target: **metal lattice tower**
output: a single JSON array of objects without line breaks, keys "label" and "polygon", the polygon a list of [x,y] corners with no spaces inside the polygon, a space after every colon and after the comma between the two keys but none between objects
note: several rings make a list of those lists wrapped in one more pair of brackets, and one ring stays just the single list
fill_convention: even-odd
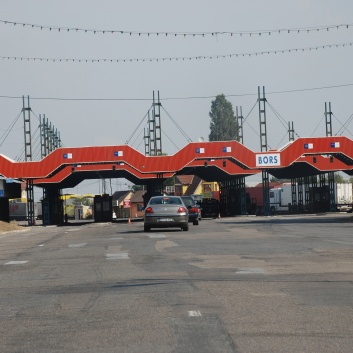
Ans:
[{"label": "metal lattice tower", "polygon": [[40,113],[39,117],[40,123],[40,130],[41,148],[41,157],[42,159],[47,156],[47,149],[46,145],[47,133],[46,126],[45,113],[43,116],[43,120]]},{"label": "metal lattice tower", "polygon": [[[39,114],[40,128],[40,135],[41,157],[42,159],[47,156],[55,149],[61,147],[61,141],[60,136],[57,130],[58,129],[54,130],[54,125],[52,128],[48,121],[48,120],[43,113],[43,118]],[[44,187],[43,190],[42,208],[43,212],[43,225],[50,225],[52,216],[50,210],[53,203],[59,204],[58,201],[61,195],[61,190],[59,189],[54,192],[47,187]],[[60,209],[59,214],[63,212]]]},{"label": "metal lattice tower", "polygon": [[157,102],[153,91],[152,115],[148,111],[148,127],[144,131],[145,151],[145,155],[155,156],[162,154],[162,150],[161,127],[161,118],[160,111],[161,105],[159,95],[159,90],[158,93]]},{"label": "metal lattice tower", "polygon": [[39,116],[40,124],[40,128],[41,150],[41,158],[45,157],[56,149],[60,147],[61,147],[61,143],[60,134],[56,128],[55,130],[53,125],[49,124],[48,119],[45,118],[45,114],[43,114],[43,120],[40,114]]},{"label": "metal lattice tower", "polygon": [[266,103],[265,92],[265,88],[263,85],[263,94],[261,98],[260,86],[259,88],[258,86],[258,95],[259,113],[260,133],[260,140],[261,152],[266,152],[268,147],[267,142],[267,137],[266,116]]},{"label": "metal lattice tower", "polygon": [[[31,112],[29,96],[27,96],[27,106],[25,106],[25,98],[23,95],[23,107],[22,109],[24,125],[24,134],[25,156],[25,162],[32,161],[32,148],[31,127],[31,117],[30,112]],[[28,225],[33,225],[35,220],[34,215],[34,200],[33,179],[27,179],[26,182],[27,206],[27,213]]]},{"label": "metal lattice tower", "polygon": [[23,109],[22,107],[24,126],[24,134],[25,154],[25,161],[32,161],[32,148],[31,129],[31,119],[30,113],[31,111],[29,99],[29,95],[27,98],[27,108],[25,105],[25,98],[23,95]]},{"label": "metal lattice tower", "polygon": [[329,102],[329,112],[327,109],[327,104],[325,101],[325,111],[326,129],[326,135],[327,137],[331,137],[332,135],[332,115],[331,106],[331,102]]},{"label": "metal lattice tower", "polygon": [[[260,86],[258,88],[258,96],[259,114],[260,134],[260,138],[261,152],[267,152],[268,145],[267,144],[267,138],[266,117],[266,104],[265,91],[265,87],[263,87],[263,94],[261,98]],[[269,192],[270,188],[269,183],[269,172],[263,168],[262,173],[263,197],[264,211],[264,215],[267,216],[270,214],[270,207]]]},{"label": "metal lattice tower", "polygon": [[238,143],[239,141],[242,145],[244,143],[243,128],[243,120],[244,120],[242,112],[242,107],[240,107],[240,116],[238,113],[238,105],[236,108],[236,117],[238,124]]},{"label": "metal lattice tower", "polygon": [[53,151],[53,136],[52,125],[50,121],[48,129],[48,139],[49,153]]},{"label": "metal lattice tower", "polygon": [[[150,155],[150,151],[149,134],[149,129],[148,127],[144,129],[144,134],[145,150],[145,155],[148,156]],[[149,115],[149,111],[148,114],[148,121],[150,120]]]},{"label": "metal lattice tower", "polygon": [[[335,189],[334,172],[329,172],[328,174],[329,194],[329,207],[331,212],[335,211],[336,210],[335,199]],[[325,101],[325,111],[326,131],[326,135],[327,137],[331,137],[333,136],[332,129],[332,119],[331,102],[329,102],[328,107],[329,110],[327,110],[327,104]],[[330,156],[330,159],[333,163],[333,156]]]},{"label": "metal lattice tower", "polygon": [[295,140],[294,133],[294,129],[293,120],[292,122],[288,122],[288,129],[289,137],[289,141],[293,141]]}]

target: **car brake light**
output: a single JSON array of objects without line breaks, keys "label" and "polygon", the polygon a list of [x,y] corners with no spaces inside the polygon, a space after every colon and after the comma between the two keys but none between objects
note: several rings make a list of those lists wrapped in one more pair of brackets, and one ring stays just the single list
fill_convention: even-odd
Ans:
[{"label": "car brake light", "polygon": [[187,212],[186,208],[181,206],[181,207],[178,208],[178,213],[183,213]]},{"label": "car brake light", "polygon": [[198,213],[199,211],[200,210],[196,207],[192,207],[190,210],[191,213]]},{"label": "car brake light", "polygon": [[148,214],[154,213],[153,209],[151,208],[153,207],[148,207],[145,211],[145,213],[150,213]]}]

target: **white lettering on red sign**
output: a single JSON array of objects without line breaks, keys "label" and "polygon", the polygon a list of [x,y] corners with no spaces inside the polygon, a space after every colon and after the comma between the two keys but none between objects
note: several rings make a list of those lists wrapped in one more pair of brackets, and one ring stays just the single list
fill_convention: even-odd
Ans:
[{"label": "white lettering on red sign", "polygon": [[125,199],[123,202],[123,207],[126,208],[131,208],[131,200],[129,199]]}]

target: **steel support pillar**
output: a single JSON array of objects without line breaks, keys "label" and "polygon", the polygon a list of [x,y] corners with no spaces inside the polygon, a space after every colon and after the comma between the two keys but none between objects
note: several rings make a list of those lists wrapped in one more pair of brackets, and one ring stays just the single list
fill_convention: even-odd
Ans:
[{"label": "steel support pillar", "polygon": [[335,196],[335,185],[334,174],[333,172],[329,172],[328,175],[329,193],[329,208],[330,212],[334,212],[337,211]]},{"label": "steel support pillar", "polygon": [[291,188],[292,200],[291,207],[289,210],[289,212],[296,212],[298,211],[297,192],[297,181],[294,177],[292,180],[291,178]]},{"label": "steel support pillar", "polygon": [[313,176],[311,176],[311,182],[312,190],[311,194],[312,204],[312,211],[317,212],[319,209],[320,208],[318,204],[319,202],[317,195],[318,184],[317,183],[317,175]]},{"label": "steel support pillar", "polygon": [[246,195],[245,184],[245,177],[241,177],[240,179],[239,177],[239,185],[240,197],[241,207],[240,211],[241,215],[246,215],[247,213]]},{"label": "steel support pillar", "polygon": [[64,220],[63,209],[63,201],[61,197],[61,189],[54,186],[50,186],[45,189],[43,194],[46,198],[43,198],[42,208],[43,216],[43,225],[59,225],[63,224]]},{"label": "steel support pillar", "polygon": [[156,173],[156,178],[145,183],[147,188],[146,192],[143,196],[144,202],[144,206],[145,208],[149,200],[152,196],[156,196],[163,195],[163,184],[166,179],[163,177],[163,173]]},{"label": "steel support pillar", "polygon": [[327,193],[326,180],[326,175],[324,174],[320,174],[319,177],[320,186],[319,191],[319,209],[321,212],[325,212],[329,210],[329,198]]},{"label": "steel support pillar", "polygon": [[246,202],[245,181],[245,177],[236,178],[229,180],[223,181],[220,186],[220,200],[222,205],[221,216],[225,216],[244,215],[246,214]]},{"label": "steel support pillar", "polygon": [[263,170],[262,172],[262,176],[263,194],[263,212],[264,216],[266,216],[270,215],[270,204],[269,189],[270,191],[269,182],[269,174],[267,170]]},{"label": "steel support pillar", "polygon": [[310,185],[310,181],[309,177],[304,177],[304,184],[305,202],[305,210],[308,211],[312,209],[311,200]]},{"label": "steel support pillar", "polygon": [[43,225],[50,225],[50,211],[49,200],[48,191],[47,187],[44,187],[43,190],[42,209]]},{"label": "steel support pillar", "polygon": [[298,178],[298,210],[299,212],[303,212],[304,208],[303,201],[303,178]]},{"label": "steel support pillar", "polygon": [[30,226],[35,225],[35,221],[34,204],[34,194],[33,179],[27,179],[26,183],[27,201],[27,215],[28,225]]}]

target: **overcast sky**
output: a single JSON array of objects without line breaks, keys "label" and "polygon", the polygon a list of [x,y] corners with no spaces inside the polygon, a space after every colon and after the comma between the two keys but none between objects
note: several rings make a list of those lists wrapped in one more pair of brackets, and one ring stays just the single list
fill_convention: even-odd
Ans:
[{"label": "overcast sky", "polygon": [[[164,153],[173,154],[188,142],[173,123],[173,119],[193,142],[203,137],[207,142],[209,133],[211,102],[217,94],[225,94],[235,109],[241,106],[245,119],[244,128],[244,144],[256,152],[260,150],[259,115],[256,103],[258,86],[265,87],[267,101],[267,127],[269,148],[279,148],[288,141],[287,122],[293,120],[296,136],[325,136],[324,102],[331,102],[333,117],[333,132],[352,138],[353,128],[352,122],[342,133],[342,124],[348,123],[353,111],[352,97],[353,89],[352,65],[353,41],[353,2],[349,0],[217,0],[151,0],[101,1],[85,0],[0,0],[0,58],[0,92],[1,136],[7,135],[6,131],[15,121],[22,109],[22,96],[29,96],[32,112],[32,131],[37,130],[39,114],[44,114],[59,131],[64,146],[118,145],[127,143],[144,153],[143,131],[148,119],[143,120],[152,103],[153,91],[159,91],[162,104],[162,146]],[[23,119],[19,118],[6,139],[0,138],[0,153],[15,159],[23,150]],[[52,61],[19,59],[36,57]],[[71,62],[59,59],[76,59]]]}]

